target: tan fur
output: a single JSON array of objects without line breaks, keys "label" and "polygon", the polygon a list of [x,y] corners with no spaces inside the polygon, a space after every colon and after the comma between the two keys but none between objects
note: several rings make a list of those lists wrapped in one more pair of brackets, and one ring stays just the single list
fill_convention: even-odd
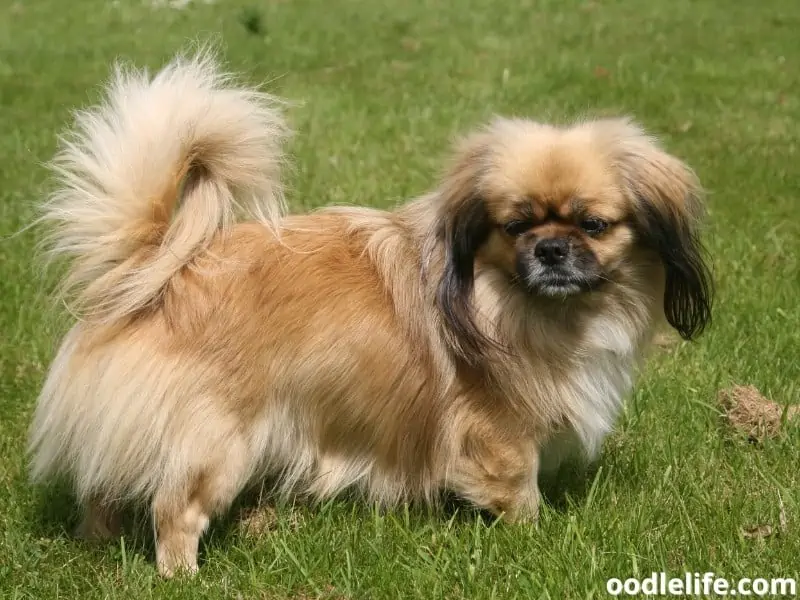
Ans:
[{"label": "tan fur", "polygon": [[[635,365],[660,314],[664,275],[657,256],[637,243],[631,226],[623,222],[608,239],[588,241],[611,277],[606,288],[565,301],[530,297],[513,279],[515,242],[498,226],[522,209],[545,218],[549,206],[568,219],[575,197],[608,218],[621,219],[637,210],[634,182],[657,190],[658,202],[680,213],[692,181],[688,171],[666,156],[627,121],[605,121],[561,129],[522,121],[498,121],[464,142],[438,188],[394,211],[337,207],[281,218],[277,165],[286,128],[269,99],[219,76],[208,56],[176,62],[150,82],[143,74],[118,75],[108,104],[84,115],[80,142],[65,148],[59,161],[63,184],[47,207],[46,218],[56,223],[53,252],[75,256],[66,281],[82,317],[63,341],[39,398],[30,439],[35,479],[67,474],[88,511],[84,531],[93,536],[113,535],[116,506],[128,500],[151,502],[161,574],[196,569],[197,543],[210,518],[224,511],[246,484],[267,474],[276,475],[281,493],[326,498],[354,485],[378,503],[435,499],[447,487],[478,505],[515,521],[536,518],[539,499],[536,474],[558,462],[555,444],[572,438],[594,457],[631,385]],[[475,256],[474,310],[477,329],[495,342],[477,357],[466,356],[437,299],[448,255],[444,238],[449,222],[478,193],[496,225]],[[267,219],[232,224],[233,207],[247,204]],[[567,226],[541,222],[545,236]]]}]

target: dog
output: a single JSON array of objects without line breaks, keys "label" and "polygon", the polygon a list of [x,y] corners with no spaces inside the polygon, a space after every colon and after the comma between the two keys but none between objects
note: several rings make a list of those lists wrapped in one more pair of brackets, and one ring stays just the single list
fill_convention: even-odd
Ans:
[{"label": "dog", "polygon": [[570,456],[594,461],[631,388],[653,333],[665,322],[690,341],[710,322],[714,286],[701,238],[703,195],[697,175],[628,117],[585,120],[562,126],[498,117],[460,139],[432,190],[392,210],[335,206],[300,214],[287,214],[281,177],[290,130],[284,118],[284,100],[237,82],[211,53],[178,55],[152,77],[144,70],[118,67],[100,105],[80,113],[52,162],[57,184],[40,212],[48,255],[69,262],[58,295],[77,318],[57,350],[37,402],[29,442],[33,482],[67,477],[85,514],[80,529],[89,538],[116,536],[121,505],[146,502],[152,512],[159,573],[196,572],[199,539],[213,517],[224,512],[245,486],[270,475],[282,495],[324,499],[354,488],[379,505],[436,501],[445,490],[512,523],[535,520],[540,502],[538,477]]}]

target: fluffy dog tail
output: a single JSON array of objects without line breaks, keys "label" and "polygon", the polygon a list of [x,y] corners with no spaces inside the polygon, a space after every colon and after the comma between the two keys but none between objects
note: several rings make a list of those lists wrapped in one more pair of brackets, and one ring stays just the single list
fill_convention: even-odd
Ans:
[{"label": "fluffy dog tail", "polygon": [[283,142],[288,133],[275,97],[233,84],[230,75],[221,73],[213,56],[205,52],[189,58],[180,56],[151,78],[146,72],[117,68],[101,105],[77,114],[75,129],[65,138],[53,164],[60,186],[45,205],[42,220],[55,225],[46,243],[50,256],[72,258],[61,289],[64,299],[77,316],[93,322],[111,323],[157,303],[170,279],[202,254],[215,235],[232,225],[241,212],[273,226],[283,213],[283,198],[280,181]]}]

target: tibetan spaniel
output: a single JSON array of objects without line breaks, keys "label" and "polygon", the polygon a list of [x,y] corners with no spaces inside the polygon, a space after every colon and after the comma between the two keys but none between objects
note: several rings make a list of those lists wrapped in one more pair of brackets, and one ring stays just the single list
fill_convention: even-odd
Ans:
[{"label": "tibetan spaniel", "polygon": [[246,485],[270,476],[281,493],[326,499],[351,486],[379,504],[435,500],[443,489],[513,522],[536,519],[540,497],[536,477],[570,455],[593,459],[613,426],[651,336],[663,320],[691,340],[711,318],[711,280],[697,232],[702,210],[700,185],[692,171],[628,119],[587,120],[564,128],[521,119],[497,119],[462,139],[433,190],[393,210],[331,206],[306,214],[285,214],[281,184],[282,147],[289,134],[278,99],[237,83],[206,53],[175,59],[152,78],[145,72],[118,68],[101,106],[79,113],[53,164],[59,185],[43,206],[41,220],[52,226],[45,240],[50,256],[70,258],[59,295],[78,319],[61,342],[38,399],[29,441],[34,481],[66,476],[85,511],[81,532],[94,539],[116,535],[121,506],[144,501],[152,511],[158,569],[164,576],[197,569],[198,542],[212,517],[225,511]]}]

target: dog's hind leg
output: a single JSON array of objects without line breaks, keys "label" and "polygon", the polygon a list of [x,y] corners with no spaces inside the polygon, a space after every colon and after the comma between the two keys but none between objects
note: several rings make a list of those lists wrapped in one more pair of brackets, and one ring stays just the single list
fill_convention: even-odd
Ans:
[{"label": "dog's hind leg", "polygon": [[83,518],[75,533],[77,537],[89,541],[106,541],[119,537],[122,531],[120,509],[112,503],[102,501],[96,498],[91,498],[83,505]]},{"label": "dog's hind leg", "polygon": [[156,559],[159,572],[162,576],[171,577],[180,572],[193,573],[197,571],[197,555],[200,537],[208,525],[211,513],[202,501],[196,489],[191,491],[188,487],[181,491],[159,491],[153,503],[153,519],[156,538]]},{"label": "dog's hind leg", "polygon": [[156,493],[153,502],[153,521],[156,540],[156,559],[159,572],[163,577],[171,577],[181,572],[192,574],[198,570],[197,557],[200,538],[207,527],[212,517],[228,509],[245,484],[249,473],[247,453],[241,446],[234,443],[225,447],[224,459],[217,454],[209,465],[196,471],[199,475],[183,478],[183,485],[174,485],[177,481],[170,481]]}]

